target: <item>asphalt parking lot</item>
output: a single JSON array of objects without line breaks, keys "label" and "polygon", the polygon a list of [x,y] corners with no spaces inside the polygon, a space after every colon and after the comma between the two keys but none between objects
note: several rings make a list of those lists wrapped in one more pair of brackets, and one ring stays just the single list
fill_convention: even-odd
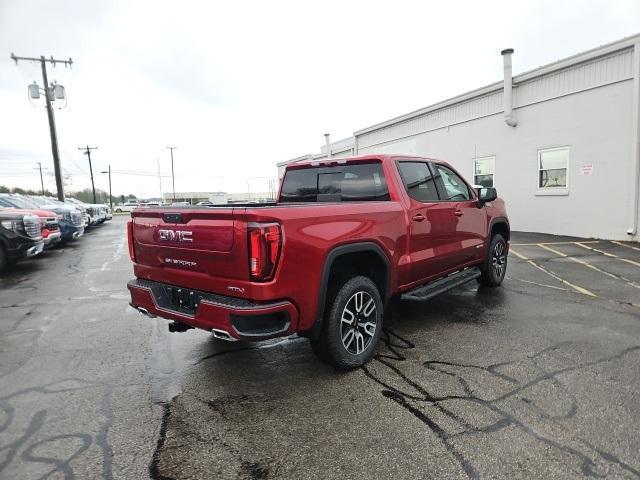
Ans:
[{"label": "asphalt parking lot", "polygon": [[638,245],[514,232],[506,281],[500,289],[479,289],[475,282],[425,303],[402,304],[390,314],[375,360],[360,370],[339,374],[317,361],[304,339],[293,338],[252,345],[223,343],[202,330],[170,335],[163,320],[146,318],[129,307],[126,281],[132,276],[124,229],[125,216],[90,230],[80,242],[43,253],[43,257],[20,264],[0,278],[0,479],[65,478],[199,479],[209,478],[640,478],[640,249]]}]

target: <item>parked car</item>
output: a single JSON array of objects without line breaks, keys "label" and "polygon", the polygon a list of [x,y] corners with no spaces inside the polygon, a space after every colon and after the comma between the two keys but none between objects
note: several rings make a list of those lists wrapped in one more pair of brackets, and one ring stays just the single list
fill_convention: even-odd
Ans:
[{"label": "parked car", "polygon": [[105,220],[110,219],[109,214],[109,208],[103,204],[89,204],[68,196],[65,200],[65,204],[73,205],[82,210],[84,216],[86,215],[85,221],[86,225],[84,226],[92,226],[103,223]]},{"label": "parked car", "polygon": [[129,251],[136,278],[128,283],[132,306],[146,314],[172,320],[170,331],[181,331],[195,327],[208,330],[218,339],[252,341],[294,334],[309,337],[314,353],[340,370],[358,367],[370,359],[382,331],[384,311],[391,299],[424,300],[474,279],[491,288],[501,284],[505,275],[510,229],[504,203],[493,188],[473,189],[454,168],[445,162],[421,158],[382,155],[290,164],[286,169],[278,203],[206,207],[135,209],[128,224]]},{"label": "parked car", "polygon": [[0,273],[9,265],[26,258],[32,257],[41,253],[44,247],[44,242],[41,235],[41,225],[38,217],[32,215],[28,215],[9,209],[2,209],[0,212]]},{"label": "parked car", "polygon": [[64,242],[77,239],[84,234],[84,223],[82,215],[78,209],[72,205],[67,205],[54,199],[43,197],[30,197],[14,194],[4,194],[0,198],[3,198],[16,208],[25,208],[29,209],[34,208],[50,211],[58,215],[58,222],[61,234],[61,240]]},{"label": "parked car", "polygon": [[59,227],[58,216],[55,212],[37,209],[19,209],[11,207],[7,207],[5,202],[0,197],[0,209],[6,213],[12,212],[24,215],[32,215],[38,217],[45,250],[53,247],[61,241],[61,232]]},{"label": "parked car", "polygon": [[135,208],[139,207],[139,203],[137,202],[126,202],[120,205],[116,205],[115,210],[116,213],[120,213],[129,212],[133,211]]},{"label": "parked car", "polygon": [[75,206],[82,214],[85,228],[91,225],[91,218],[88,212],[88,205],[81,201],[72,197],[65,197],[65,204]]}]

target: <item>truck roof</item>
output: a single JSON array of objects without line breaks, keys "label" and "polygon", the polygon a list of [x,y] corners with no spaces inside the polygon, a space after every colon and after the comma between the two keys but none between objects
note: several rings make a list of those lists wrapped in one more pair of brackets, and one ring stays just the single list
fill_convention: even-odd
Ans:
[{"label": "truck roof", "polygon": [[408,159],[425,160],[437,163],[446,163],[445,161],[432,158],[409,155],[391,154],[371,154],[369,155],[364,155],[341,158],[306,159],[287,165],[286,169],[291,169],[299,167],[324,165],[326,166],[334,164],[355,163],[372,160],[379,160],[384,163],[392,161],[396,159]]}]

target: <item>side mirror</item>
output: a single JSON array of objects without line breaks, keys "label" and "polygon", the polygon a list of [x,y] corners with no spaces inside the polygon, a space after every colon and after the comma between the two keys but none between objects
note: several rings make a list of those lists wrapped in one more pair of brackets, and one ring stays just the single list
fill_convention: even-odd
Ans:
[{"label": "side mirror", "polygon": [[493,201],[497,199],[497,190],[493,187],[482,187],[477,190],[478,194],[479,204],[482,205],[489,202]]}]

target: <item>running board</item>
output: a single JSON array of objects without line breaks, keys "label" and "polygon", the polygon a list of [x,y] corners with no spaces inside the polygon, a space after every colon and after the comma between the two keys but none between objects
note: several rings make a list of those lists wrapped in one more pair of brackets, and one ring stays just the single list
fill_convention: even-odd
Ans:
[{"label": "running board", "polygon": [[403,300],[422,301],[426,300],[471,281],[481,276],[480,268],[472,267],[453,273],[446,277],[434,281],[416,288],[406,293],[402,294],[401,299]]}]

